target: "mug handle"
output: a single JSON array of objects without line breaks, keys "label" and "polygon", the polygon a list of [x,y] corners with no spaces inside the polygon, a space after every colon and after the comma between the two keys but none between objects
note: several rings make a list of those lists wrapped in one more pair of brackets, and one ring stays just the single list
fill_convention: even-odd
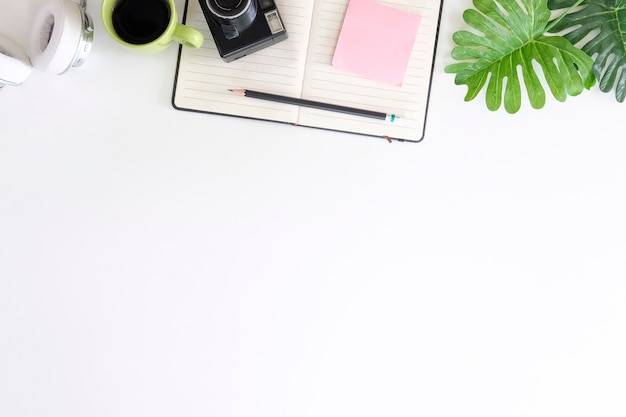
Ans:
[{"label": "mug handle", "polygon": [[172,37],[176,41],[182,44],[182,45],[194,48],[199,48],[203,45],[204,38],[203,34],[197,30],[188,26],[178,23]]}]

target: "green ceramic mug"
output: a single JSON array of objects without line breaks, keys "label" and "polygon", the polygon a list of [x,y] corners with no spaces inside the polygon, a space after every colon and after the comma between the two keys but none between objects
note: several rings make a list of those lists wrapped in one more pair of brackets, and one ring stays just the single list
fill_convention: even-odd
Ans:
[{"label": "green ceramic mug", "polygon": [[140,52],[151,53],[161,52],[173,42],[178,42],[183,45],[195,48],[202,46],[204,38],[201,32],[178,22],[175,0],[102,0],[101,15],[104,26],[111,37],[123,46]]}]

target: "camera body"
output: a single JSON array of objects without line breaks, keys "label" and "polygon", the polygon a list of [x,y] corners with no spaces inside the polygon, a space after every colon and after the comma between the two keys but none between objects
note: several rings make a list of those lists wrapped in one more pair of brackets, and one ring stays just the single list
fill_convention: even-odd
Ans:
[{"label": "camera body", "polygon": [[229,62],[265,48],[288,38],[287,32],[274,1],[270,0],[198,0],[220,55],[225,62]]}]

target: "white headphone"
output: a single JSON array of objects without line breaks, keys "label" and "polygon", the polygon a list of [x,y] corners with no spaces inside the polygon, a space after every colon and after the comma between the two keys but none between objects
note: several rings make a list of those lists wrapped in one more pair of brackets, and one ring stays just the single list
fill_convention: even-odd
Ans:
[{"label": "white headphone", "polygon": [[11,39],[0,34],[0,88],[5,85],[18,85],[24,82],[35,68],[53,74],[62,74],[72,67],[77,67],[83,64],[91,49],[93,40],[93,22],[86,12],[86,0],[80,0],[79,4],[71,0],[54,0],[46,2],[37,12],[30,33],[30,38],[28,54],[20,49]]}]

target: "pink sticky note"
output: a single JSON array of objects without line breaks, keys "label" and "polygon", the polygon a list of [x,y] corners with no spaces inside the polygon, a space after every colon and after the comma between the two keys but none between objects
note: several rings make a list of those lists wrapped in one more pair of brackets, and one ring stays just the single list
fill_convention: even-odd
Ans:
[{"label": "pink sticky note", "polygon": [[406,12],[368,0],[350,0],[332,61],[333,66],[364,76],[398,86],[402,85],[419,26],[420,16]]}]

